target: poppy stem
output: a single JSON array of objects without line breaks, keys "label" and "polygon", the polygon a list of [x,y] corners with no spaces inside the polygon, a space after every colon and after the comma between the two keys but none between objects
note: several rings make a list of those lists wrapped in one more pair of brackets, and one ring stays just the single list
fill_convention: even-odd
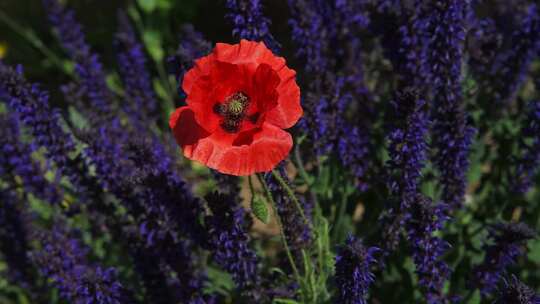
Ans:
[{"label": "poppy stem", "polygon": [[290,249],[288,245],[286,237],[284,231],[280,215],[279,215],[275,201],[273,198],[268,185],[264,179],[261,175],[257,174],[257,177],[263,188],[267,198],[269,202],[276,217],[277,222],[279,227],[280,234],[289,262],[290,263],[297,281],[300,282],[300,276]]},{"label": "poppy stem", "polygon": [[255,197],[255,192],[253,184],[252,177],[250,174],[248,177],[248,181],[249,187],[251,194],[251,200],[250,202],[252,205]]},{"label": "poppy stem", "polygon": [[306,217],[302,207],[299,201],[291,188],[283,178],[280,174],[280,173],[272,169],[272,173],[274,177],[285,191],[289,197],[293,202],[298,210],[301,216],[305,223],[309,226],[311,226],[310,223]]}]

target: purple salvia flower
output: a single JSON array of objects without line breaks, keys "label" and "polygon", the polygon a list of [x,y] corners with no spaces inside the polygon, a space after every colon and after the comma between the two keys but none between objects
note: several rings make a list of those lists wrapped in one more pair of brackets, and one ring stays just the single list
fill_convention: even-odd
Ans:
[{"label": "purple salvia flower", "polygon": [[222,193],[236,197],[238,199],[240,199],[240,179],[236,176],[229,175],[227,174],[223,174],[215,170],[211,170],[211,173],[215,180],[218,188]]},{"label": "purple salvia flower", "polygon": [[[117,195],[135,218],[139,226],[135,234],[144,246],[143,251],[139,253],[148,257],[153,256],[160,257],[157,261],[164,272],[169,273],[173,272],[177,274],[170,284],[181,286],[176,296],[179,302],[186,303],[195,303],[202,299],[201,290],[205,277],[197,267],[195,243],[207,248],[209,242],[199,220],[203,212],[201,202],[191,194],[187,184],[177,175],[173,161],[163,148],[162,144],[153,139],[145,139],[128,142],[124,151],[129,157],[134,172],[125,180],[126,184],[120,186]],[[142,277],[153,277],[143,272]],[[145,267],[138,266],[142,271]],[[190,240],[185,239],[186,235]]]},{"label": "purple salvia flower", "polygon": [[443,293],[443,286],[450,274],[450,268],[442,259],[443,254],[451,246],[441,238],[433,236],[433,233],[442,229],[444,223],[448,218],[446,215],[446,206],[440,203],[436,205],[428,198],[418,193],[410,208],[410,219],[406,224],[407,238],[412,247],[412,256],[415,264],[420,286],[424,291],[427,304],[433,304],[446,303],[450,300]]},{"label": "purple salvia flower", "polygon": [[247,213],[232,197],[220,194],[216,192],[208,195],[205,197],[212,214],[206,217],[205,222],[209,230],[209,238],[210,248],[215,262],[230,273],[237,286],[241,290],[248,291],[259,286],[260,280],[257,269],[258,259],[254,251],[249,246],[249,236],[247,232],[247,225],[246,221]]},{"label": "purple salvia flower", "polygon": [[[536,100],[529,103],[527,117],[521,130],[520,140],[521,156],[517,161],[516,178],[512,180],[514,181],[513,190],[520,193],[525,193],[533,186],[533,176],[540,166],[540,101]],[[540,92],[540,80],[537,84],[537,91]],[[524,139],[531,139],[531,143],[527,143]]]},{"label": "purple salvia flower", "polygon": [[[174,293],[171,288],[166,275],[161,268],[156,266],[160,258],[158,255],[149,253],[143,246],[140,246],[136,240],[130,240],[130,254],[135,265],[135,269],[140,280],[142,281],[145,288],[145,300],[150,303],[162,304],[173,303],[178,298]],[[179,286],[174,286],[178,289],[182,288]]]},{"label": "purple salvia flower", "polygon": [[533,4],[528,7],[527,12],[518,28],[514,30],[511,37],[510,48],[504,52],[500,52],[491,64],[488,72],[493,82],[491,85],[494,90],[494,96],[497,101],[508,103],[514,99],[525,80],[533,59],[537,57],[540,50],[540,10],[536,4]]},{"label": "purple salvia flower", "polygon": [[22,142],[20,136],[19,123],[14,115],[6,114],[0,114],[0,176],[17,176],[21,178],[22,182],[22,186],[26,192],[34,194],[37,197],[52,204],[60,203],[61,195],[58,188],[54,186],[45,179],[43,170],[39,164],[33,160],[31,154],[35,150],[32,146]]},{"label": "purple salvia flower", "polygon": [[523,283],[519,281],[516,276],[512,275],[510,280],[504,279],[504,286],[501,288],[499,288],[499,294],[497,299],[493,304],[540,304],[540,296],[532,289]]},{"label": "purple salvia flower", "polygon": [[415,88],[421,96],[427,96],[428,86],[431,76],[431,66],[429,60],[429,44],[431,40],[431,33],[429,32],[430,20],[430,14],[419,0],[414,2],[414,9],[409,9],[402,3],[402,18],[407,19],[398,27],[399,43],[393,52],[397,53],[394,57],[394,63],[402,86],[410,86]]},{"label": "purple salvia flower", "polygon": [[35,230],[35,238],[40,242],[42,249],[32,251],[31,258],[38,268],[42,275],[52,280],[52,284],[59,289],[61,297],[72,303],[81,304],[112,304],[131,303],[133,299],[129,291],[118,282],[114,268],[105,268],[87,261],[88,248],[84,247],[81,243],[63,223],[59,222],[49,231]]},{"label": "purple salvia flower", "polygon": [[[155,263],[160,272],[168,275],[164,276],[140,263],[136,263],[136,267],[142,280],[149,290],[147,295],[153,302],[166,303],[167,299],[174,302],[190,303],[202,298],[200,293],[205,276],[196,268],[194,242],[205,246],[207,242],[199,219],[202,212],[200,201],[192,196],[187,186],[176,174],[172,160],[160,142],[144,134],[138,134],[139,138],[129,140],[121,136],[122,128],[112,123],[87,137],[88,147],[84,152],[95,166],[97,175],[104,187],[117,197],[137,224],[127,232],[132,240],[131,254],[146,260],[155,259]],[[159,290],[167,290],[162,299],[156,298],[157,294],[151,289],[166,282],[168,288],[161,286]],[[191,237],[186,241],[185,236]]]},{"label": "purple salvia flower", "polygon": [[369,287],[374,281],[375,276],[372,272],[371,267],[378,262],[374,255],[380,250],[375,247],[365,247],[362,241],[349,234],[345,244],[338,249],[335,264],[335,280],[339,291],[336,303],[343,304],[367,304],[367,300]]},{"label": "purple salvia flower", "polygon": [[125,112],[128,114],[132,122],[143,127],[148,120],[156,117],[157,103],[155,94],[152,85],[152,78],[147,68],[147,58],[143,46],[139,41],[135,32],[126,14],[122,12],[118,12],[118,30],[116,34],[116,45],[119,51],[117,56],[119,65],[119,70],[124,86],[125,97],[126,99],[123,103]]},{"label": "purple salvia flower", "polygon": [[[49,21],[58,33],[62,45],[68,54],[71,60],[75,61],[75,72],[78,77],[78,89],[82,91],[87,98],[95,115],[89,115],[97,126],[100,122],[106,121],[112,114],[113,100],[112,92],[108,89],[106,82],[106,75],[100,62],[98,55],[92,52],[89,45],[86,42],[82,27],[75,19],[74,11],[67,9],[60,4],[58,0],[43,0],[44,6],[48,14]],[[81,110],[85,108],[81,106]]]},{"label": "purple salvia flower", "polygon": [[468,166],[468,153],[475,130],[467,124],[467,116],[463,109],[462,90],[460,82],[461,78],[461,66],[463,54],[464,26],[466,11],[468,7],[466,1],[456,0],[438,0],[431,4],[430,29],[432,36],[430,43],[429,61],[432,67],[430,82],[432,86],[434,101],[433,126],[432,136],[435,149],[434,162],[440,173],[440,180],[442,187],[442,201],[451,209],[459,208],[462,204],[464,197],[466,185],[466,173]]},{"label": "purple salvia flower", "polygon": [[[281,219],[286,239],[289,246],[294,256],[300,260],[302,257],[301,250],[309,247],[313,239],[313,235],[311,229],[310,224],[304,220],[292,200],[288,197],[287,193],[275,179],[270,172],[264,176],[264,178],[275,201],[277,211]],[[310,220],[312,205],[303,199],[301,199],[302,206],[304,213],[308,220]],[[276,169],[284,180],[290,184],[286,175],[285,169],[283,163]]]},{"label": "purple salvia flower", "polygon": [[32,263],[28,259],[27,254],[29,245],[28,243],[27,228],[25,216],[20,209],[23,205],[17,196],[16,191],[9,189],[1,189],[0,194],[0,251],[7,266],[7,277],[9,281],[15,284],[19,284],[30,292],[36,288],[32,268]]},{"label": "purple salvia flower", "polygon": [[[176,52],[175,55],[168,58],[168,63],[169,73],[175,75],[180,85],[182,82],[183,76],[194,64],[194,60],[195,60],[211,52],[211,43],[204,39],[203,35],[195,30],[192,25],[184,25],[181,30],[180,43]],[[185,96],[182,90],[179,90],[181,96]]]},{"label": "purple salvia flower", "polygon": [[68,177],[83,200],[84,202],[102,192],[95,179],[88,174],[89,171],[85,163],[80,154],[72,156],[76,151],[72,137],[62,129],[60,121],[61,117],[59,112],[50,108],[48,94],[40,90],[37,85],[33,85],[27,82],[21,72],[7,66],[0,62],[0,93],[8,103],[9,108],[16,112],[19,118],[27,128],[29,128],[36,147],[46,147],[46,155],[49,159],[53,160],[62,175]]},{"label": "purple salvia flower", "polygon": [[398,197],[403,210],[407,210],[416,198],[422,170],[425,164],[427,149],[426,137],[430,122],[427,112],[427,105],[425,101],[419,97],[417,92],[412,89],[406,89],[397,93],[395,98],[391,102],[392,110],[391,115],[388,119],[392,125],[388,136],[389,144],[389,153],[390,159],[387,164],[388,168],[391,173],[388,186],[392,194]]},{"label": "purple salvia flower", "polygon": [[398,244],[400,231],[405,228],[407,239],[412,248],[412,253],[420,285],[424,290],[427,303],[440,303],[445,300],[442,291],[443,285],[449,274],[449,267],[440,259],[449,245],[441,239],[433,236],[433,233],[441,229],[447,218],[444,214],[445,206],[441,204],[436,206],[419,192],[419,186],[421,175],[427,156],[427,148],[426,137],[430,123],[427,112],[426,102],[420,98],[415,90],[408,88],[397,94],[395,100],[391,102],[392,108],[391,116],[388,120],[392,122],[388,139],[390,143],[389,148],[390,159],[387,164],[389,175],[387,185],[397,205],[391,208],[384,219],[388,226],[385,230],[385,235],[387,251],[394,250]]},{"label": "purple salvia flower", "polygon": [[262,41],[276,54],[281,46],[278,43],[271,34],[269,27],[271,23],[270,19],[264,16],[262,2],[261,0],[226,0],[226,6],[229,11],[226,16],[233,25],[233,36],[239,39],[245,39],[255,41]]},{"label": "purple salvia flower", "polygon": [[[369,134],[367,126],[370,120],[369,94],[364,83],[359,34],[369,23],[364,1],[320,1],[290,0],[289,5],[292,17],[289,21],[292,28],[293,39],[297,46],[297,55],[305,64],[305,69],[311,76],[306,81],[307,90],[303,102],[305,113],[299,125],[307,133],[314,144],[317,155],[336,153],[344,166],[349,168],[359,182],[360,189],[365,189],[365,175],[368,165]],[[348,115],[354,101],[358,107],[358,113]],[[361,115],[354,118],[355,123],[350,123],[349,118],[356,115]]]},{"label": "purple salvia flower", "polygon": [[388,121],[392,122],[387,138],[389,142],[389,160],[386,165],[389,173],[387,180],[387,186],[395,201],[383,221],[386,225],[385,234],[385,248],[388,254],[397,247],[400,239],[400,233],[405,222],[411,220],[410,207],[416,201],[421,174],[427,157],[427,145],[426,138],[430,122],[427,112],[427,105],[414,89],[407,88],[397,93],[394,99],[390,102],[392,109]]},{"label": "purple salvia flower", "polygon": [[523,223],[499,223],[491,227],[489,231],[488,239],[491,243],[486,243],[483,248],[485,252],[484,262],[474,268],[470,284],[480,289],[483,296],[488,295],[496,290],[498,284],[507,267],[515,263],[517,258],[525,254],[527,249],[526,242],[536,237],[536,233]]}]

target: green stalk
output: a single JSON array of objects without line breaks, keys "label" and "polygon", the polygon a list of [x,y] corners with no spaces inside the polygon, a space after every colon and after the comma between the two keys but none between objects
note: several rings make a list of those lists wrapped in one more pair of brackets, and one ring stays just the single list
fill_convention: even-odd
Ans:
[{"label": "green stalk", "polygon": [[279,173],[278,171],[272,170],[272,174],[281,186],[286,192],[289,197],[293,202],[301,215],[302,219],[304,220],[307,225],[311,226],[310,222],[307,219],[299,201],[296,197],[293,191]]},{"label": "green stalk", "polygon": [[279,228],[280,234],[289,262],[290,263],[294,273],[294,276],[299,283],[301,280],[300,274],[297,268],[293,257],[287,242],[282,223],[281,218],[278,212],[276,204],[274,200],[267,184],[263,177],[261,175],[257,174],[258,179],[261,184],[268,199],[275,215]]},{"label": "green stalk", "polygon": [[72,74],[65,66],[62,60],[39,39],[35,33],[31,30],[25,28],[12,19],[10,17],[0,10],[0,20],[8,26],[11,30],[19,35],[23,38],[44,55],[48,58],[56,65],[65,72],[70,75]]}]

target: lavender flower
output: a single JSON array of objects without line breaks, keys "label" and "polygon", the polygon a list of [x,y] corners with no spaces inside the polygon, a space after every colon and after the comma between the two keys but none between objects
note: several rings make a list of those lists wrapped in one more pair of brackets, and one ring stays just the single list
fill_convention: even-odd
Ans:
[{"label": "lavender flower", "polygon": [[426,137],[430,122],[427,113],[427,106],[425,101],[420,98],[415,90],[410,88],[407,88],[402,91],[397,93],[395,99],[391,101],[392,108],[392,113],[388,120],[391,121],[392,126],[388,136],[389,144],[389,151],[390,159],[387,164],[388,168],[392,175],[388,184],[392,194],[400,197],[400,204],[403,210],[407,210],[416,198],[422,170],[425,164],[427,151]]},{"label": "lavender flower", "polygon": [[[305,69],[310,75],[306,81],[307,92],[304,96],[303,104],[305,111],[304,116],[299,125],[309,137],[315,146],[317,156],[335,152],[344,166],[349,168],[358,181],[361,189],[366,188],[365,177],[368,166],[369,135],[368,126],[371,119],[370,97],[364,81],[359,35],[360,30],[366,27],[370,21],[365,12],[365,1],[318,1],[290,0],[289,5],[292,17],[289,21],[292,28],[293,39],[297,46],[297,56],[305,62]],[[356,106],[360,110],[349,116],[349,109]]]},{"label": "lavender flower", "polygon": [[498,101],[507,103],[514,99],[518,91],[524,82],[528,71],[533,60],[537,56],[540,49],[540,14],[538,6],[533,4],[528,7],[527,12],[518,28],[514,30],[511,37],[510,48],[500,53],[491,63],[491,67],[488,74],[494,83],[490,84],[494,89],[494,98]]},{"label": "lavender flower", "polygon": [[430,123],[427,113],[427,106],[425,101],[419,97],[417,92],[411,88],[407,88],[396,94],[395,99],[390,102],[392,109],[391,114],[387,120],[392,122],[387,136],[389,143],[389,153],[390,159],[386,164],[389,174],[387,181],[387,186],[393,197],[394,203],[383,220],[386,226],[384,239],[386,243],[385,248],[390,251],[394,250],[398,245],[402,228],[407,221],[412,220],[409,210],[417,199],[418,188],[422,171],[427,157],[427,148],[426,137]]},{"label": "lavender flower", "polygon": [[449,267],[440,259],[449,245],[439,237],[433,237],[433,233],[441,229],[447,218],[444,213],[445,208],[443,204],[434,205],[430,199],[419,193],[419,187],[421,172],[427,157],[427,149],[426,136],[430,122],[428,116],[425,102],[414,89],[407,88],[397,94],[395,100],[391,102],[393,110],[388,120],[392,122],[388,138],[390,143],[389,148],[390,159],[387,164],[389,175],[387,185],[397,205],[389,210],[385,222],[388,227],[384,229],[386,233],[387,250],[394,250],[398,244],[400,231],[404,228],[409,242],[412,248],[412,254],[420,284],[424,291],[427,303],[441,303],[445,301],[445,297],[442,293],[443,285],[449,274]]},{"label": "lavender flower", "polygon": [[445,214],[447,206],[440,203],[436,205],[428,198],[420,194],[418,194],[416,199],[411,206],[410,215],[411,219],[406,224],[407,236],[408,240],[412,247],[412,254],[419,280],[419,285],[424,289],[426,300],[428,304],[444,303],[448,300],[443,293],[443,287],[444,283],[450,274],[450,268],[442,259],[443,254],[451,246],[441,238],[433,236],[433,233],[442,229],[444,222],[449,219]]},{"label": "lavender flower", "polygon": [[116,37],[116,45],[120,52],[118,54],[119,71],[124,84],[126,101],[124,103],[124,109],[131,118],[132,122],[140,125],[145,123],[150,118],[155,118],[157,107],[156,97],[152,87],[152,78],[146,67],[147,61],[142,44],[139,42],[135,32],[127,16],[124,12],[119,12],[118,17],[119,28]]},{"label": "lavender flower", "polygon": [[52,284],[59,289],[61,297],[73,303],[82,304],[93,303],[108,303],[112,304],[128,303],[133,301],[130,292],[123,287],[118,281],[116,277],[116,272],[114,268],[106,268],[90,263],[87,259],[88,249],[83,246],[78,239],[73,237],[70,232],[63,224],[57,223],[50,232],[46,231],[36,232],[36,237],[44,248],[32,252],[31,257],[32,261],[37,265],[41,273],[52,280]]},{"label": "lavender flower", "polygon": [[240,199],[240,179],[236,176],[229,175],[220,173],[218,171],[212,170],[211,173],[217,183],[217,186],[220,191],[221,192],[234,197],[238,200]]},{"label": "lavender flower", "polygon": [[226,16],[233,25],[233,36],[239,39],[244,39],[258,41],[262,41],[275,53],[277,53],[280,47],[279,43],[274,38],[271,34],[269,28],[271,21],[262,13],[262,4],[260,0],[227,0],[226,3],[229,12]]},{"label": "lavender flower", "polygon": [[182,78],[186,71],[192,67],[195,59],[197,59],[207,54],[211,51],[211,45],[208,41],[204,39],[203,35],[195,30],[192,25],[184,25],[181,29],[181,41],[175,54],[175,55],[168,58],[168,65],[170,73],[176,76],[177,80],[181,83]]},{"label": "lavender flower", "polygon": [[[13,115],[5,114],[0,114],[0,144],[1,148],[0,161],[0,176],[12,177],[17,176],[22,179],[22,186],[26,191],[35,195],[41,199],[54,204],[60,202],[60,194],[58,188],[49,183],[44,177],[44,173],[40,165],[33,160],[31,154],[35,149],[31,146],[21,141],[20,136],[19,124]],[[14,183],[13,187],[18,186]]]},{"label": "lavender flower", "polygon": [[473,276],[470,282],[473,286],[479,288],[483,296],[485,296],[493,292],[496,288],[507,267],[515,263],[517,258],[525,254],[527,241],[536,237],[536,233],[523,223],[499,223],[491,227],[488,238],[493,244],[486,243],[483,248],[486,254],[483,263],[475,267],[473,271]]},{"label": "lavender flower", "polygon": [[160,260],[159,255],[148,253],[143,246],[139,246],[136,240],[131,240],[130,254],[134,262],[136,271],[145,288],[145,299],[151,303],[162,304],[173,303],[177,298],[173,291],[171,289],[167,280],[167,277],[160,267],[156,267],[156,261]]},{"label": "lavender flower", "polygon": [[[276,204],[277,211],[281,219],[286,239],[289,246],[295,257],[300,258],[302,257],[301,250],[308,247],[313,239],[312,231],[308,223],[304,220],[292,201],[288,196],[286,192],[274,178],[270,172],[264,176],[266,182],[269,186],[270,191]],[[303,205],[305,217],[309,217],[311,213],[311,205],[305,202]],[[288,181],[283,164],[278,166],[278,171],[282,178]]]},{"label": "lavender flower", "polygon": [[429,61],[432,67],[432,79],[434,99],[434,107],[433,144],[436,149],[434,160],[436,167],[440,173],[440,181],[442,185],[442,201],[452,209],[461,207],[465,192],[466,182],[465,174],[468,167],[468,152],[475,130],[467,124],[467,116],[463,109],[460,79],[463,48],[465,13],[468,8],[464,1],[450,0],[445,0],[432,3],[430,27],[433,36],[430,45]]},{"label": "lavender flower", "polygon": [[499,295],[498,299],[493,303],[498,304],[506,304],[510,303],[521,304],[540,304],[540,296],[532,289],[523,283],[518,280],[513,274],[510,280],[504,280],[504,286],[499,289]]},{"label": "lavender flower", "polygon": [[[75,63],[75,71],[78,77],[78,89],[84,93],[96,115],[90,115],[95,125],[107,120],[112,115],[113,100],[113,96],[106,84],[105,79],[106,75],[100,62],[97,54],[92,53],[90,47],[85,41],[85,37],[83,33],[82,27],[75,19],[74,12],[65,8],[56,0],[43,0],[44,7],[48,14],[49,21],[58,33],[62,45],[70,57]],[[81,106],[81,110],[85,108]]]},{"label": "lavender flower", "polygon": [[209,207],[212,212],[212,216],[207,216],[206,221],[209,231],[209,243],[216,263],[232,274],[233,279],[238,287],[243,290],[255,288],[259,283],[259,278],[257,270],[258,259],[254,251],[249,248],[249,237],[247,233],[245,219],[247,215],[244,209],[236,202],[229,197],[216,192],[206,196]]},{"label": "lavender flower", "polygon": [[349,235],[344,246],[341,246],[336,257],[335,267],[336,269],[335,278],[337,286],[340,291],[336,303],[345,304],[367,304],[367,300],[369,287],[373,282],[375,277],[371,271],[371,266],[378,262],[374,256],[379,250],[377,247],[364,247],[362,240],[358,239],[351,235]]},{"label": "lavender flower", "polygon": [[8,267],[7,272],[7,278],[14,284],[20,284],[25,288],[30,291],[35,288],[35,280],[32,269],[32,265],[27,256],[29,244],[28,245],[27,229],[24,216],[20,209],[21,202],[14,190],[5,189],[0,189],[0,250]]},{"label": "lavender flower", "polygon": [[[513,184],[514,191],[521,193],[525,193],[530,189],[533,184],[532,179],[540,164],[540,101],[531,101],[528,106],[528,114],[521,131],[520,138],[521,138],[520,145],[522,155],[517,161],[516,177]],[[532,139],[532,143],[528,144],[524,139]],[[540,93],[540,81],[537,88]]]},{"label": "lavender flower", "polygon": [[60,174],[68,177],[70,181],[81,195],[82,201],[87,201],[101,193],[101,189],[93,177],[88,174],[88,169],[80,154],[76,156],[72,156],[76,151],[71,135],[65,132],[62,128],[60,122],[60,113],[50,108],[48,94],[40,90],[38,86],[30,84],[25,80],[22,71],[17,71],[12,68],[7,66],[0,62],[0,91],[11,109],[17,112],[19,119],[29,128],[34,139],[35,146],[45,147],[47,150],[45,155],[57,165]]}]

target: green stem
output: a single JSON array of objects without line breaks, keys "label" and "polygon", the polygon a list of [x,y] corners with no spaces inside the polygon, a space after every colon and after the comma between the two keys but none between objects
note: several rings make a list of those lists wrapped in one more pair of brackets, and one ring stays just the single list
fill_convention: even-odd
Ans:
[{"label": "green stem", "polygon": [[301,215],[302,218],[308,226],[310,223],[307,219],[305,215],[301,205],[299,201],[296,197],[293,191],[286,182],[280,174],[280,173],[272,169],[272,173],[274,177],[285,191],[289,197],[293,202]]},{"label": "green stem", "polygon": [[252,205],[254,200],[255,194],[255,192],[253,184],[252,177],[250,174],[248,177],[248,181],[249,187],[251,194],[251,198],[250,202]]},{"label": "green stem", "polygon": [[299,173],[309,186],[311,186],[312,182],[312,178],[310,177],[305,169],[300,153],[299,146],[300,145],[296,144],[294,150],[294,157],[297,164]]},{"label": "green stem", "polygon": [[261,175],[257,174],[258,179],[262,186],[269,202],[272,207],[274,213],[278,224],[281,238],[288,258],[294,273],[297,282],[300,282],[301,278],[293,257],[287,242],[282,223],[281,218],[278,212],[276,204],[274,200],[267,184],[263,177]]},{"label": "green stem", "polygon": [[65,67],[62,60],[41,41],[34,32],[29,29],[26,29],[8,16],[4,12],[0,11],[0,21],[4,22],[12,31],[16,33],[22,37],[27,41],[34,47],[41,52],[48,58],[56,65],[61,69],[68,74],[71,73]]}]

